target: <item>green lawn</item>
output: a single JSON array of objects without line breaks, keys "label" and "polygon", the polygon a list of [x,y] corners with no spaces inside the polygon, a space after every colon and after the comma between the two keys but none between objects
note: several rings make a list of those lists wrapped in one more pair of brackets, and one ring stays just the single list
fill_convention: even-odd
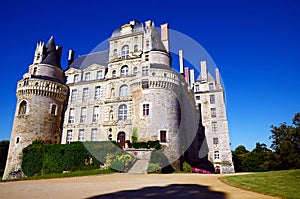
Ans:
[{"label": "green lawn", "polygon": [[[93,175],[106,174],[110,174],[115,172],[109,169],[107,170],[101,170],[97,169],[95,170],[91,170],[77,171],[64,173],[52,174],[39,175],[30,177],[22,178],[13,180],[13,181],[24,180],[32,180],[43,179],[60,178],[71,177],[86,176]],[[1,180],[3,182],[7,180]]]},{"label": "green lawn", "polygon": [[293,199],[300,198],[300,169],[296,170],[292,170],[276,171],[256,173],[246,175],[228,176],[219,178],[224,182],[234,186],[261,193],[274,196],[278,196],[284,198]]}]

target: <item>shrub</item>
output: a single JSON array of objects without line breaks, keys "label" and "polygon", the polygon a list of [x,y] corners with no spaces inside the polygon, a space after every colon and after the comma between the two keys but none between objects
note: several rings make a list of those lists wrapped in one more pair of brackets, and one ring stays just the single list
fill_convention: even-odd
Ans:
[{"label": "shrub", "polygon": [[184,162],[183,165],[183,171],[185,172],[192,173],[192,167],[186,162]]},{"label": "shrub", "polygon": [[124,172],[128,170],[134,160],[133,156],[132,156],[129,154],[123,154],[112,161],[111,164],[110,168],[117,171],[122,172]]}]

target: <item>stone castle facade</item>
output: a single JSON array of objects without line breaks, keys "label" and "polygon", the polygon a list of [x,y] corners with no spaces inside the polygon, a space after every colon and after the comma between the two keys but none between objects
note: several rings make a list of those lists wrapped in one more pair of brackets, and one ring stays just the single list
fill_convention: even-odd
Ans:
[{"label": "stone castle facade", "polygon": [[[223,87],[221,83],[218,69],[216,69],[216,78],[213,78],[206,68],[206,61],[201,61],[201,76],[194,82],[194,70],[183,69],[183,59],[182,52],[180,52],[180,74],[172,69],[169,42],[169,35],[168,24],[161,25],[161,33],[156,29],[152,21],[146,21],[145,25],[135,20],[116,29],[109,40],[109,50],[82,55],[73,61],[74,56],[73,51],[69,51],[69,68],[64,72],[60,66],[61,47],[55,45],[53,36],[45,46],[43,42],[37,43],[33,64],[29,65],[29,70],[18,83],[17,90],[17,103],[8,156],[5,172],[3,178],[7,179],[12,171],[21,169],[22,155],[22,149],[38,138],[46,143],[61,144],[77,141],[96,141],[113,140],[118,142],[122,147],[126,147],[126,140],[131,140],[133,131],[137,131],[139,141],[158,140],[164,147],[168,158],[174,160],[180,158],[175,155],[180,155],[180,143],[183,136],[179,136],[183,124],[189,126],[189,117],[186,110],[196,110],[198,103],[202,105],[201,112],[209,152],[208,159],[214,164],[215,168],[223,173],[234,172],[230,148]],[[184,100],[180,96],[185,93]]]}]

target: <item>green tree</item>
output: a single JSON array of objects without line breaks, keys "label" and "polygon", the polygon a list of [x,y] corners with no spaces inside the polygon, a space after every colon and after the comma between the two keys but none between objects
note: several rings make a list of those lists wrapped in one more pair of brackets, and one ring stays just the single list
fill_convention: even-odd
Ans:
[{"label": "green tree", "polygon": [[237,172],[242,172],[246,170],[246,168],[244,168],[248,165],[245,165],[245,160],[249,155],[250,152],[244,147],[246,146],[240,145],[232,152],[234,165],[236,173]]},{"label": "green tree", "polygon": [[300,113],[297,113],[294,117],[292,121],[292,125],[288,125],[285,123],[283,123],[279,126],[271,126],[272,130],[271,131],[272,135],[270,137],[272,140],[271,148],[275,151],[274,158],[274,162],[275,160],[276,164],[274,164],[275,169],[291,169],[300,168]]},{"label": "green tree", "polygon": [[133,128],[132,138],[132,142],[135,143],[138,141],[138,135],[137,128]]},{"label": "green tree", "polygon": [[2,176],[5,168],[7,157],[9,146],[9,141],[5,140],[3,141],[1,141],[0,144],[0,176]]}]

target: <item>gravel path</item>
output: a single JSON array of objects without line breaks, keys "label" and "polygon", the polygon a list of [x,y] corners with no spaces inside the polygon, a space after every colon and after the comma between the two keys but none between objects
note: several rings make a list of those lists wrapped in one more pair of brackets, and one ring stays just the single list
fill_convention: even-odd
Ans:
[{"label": "gravel path", "polygon": [[162,175],[156,174],[113,174],[109,175],[104,175],[66,178],[42,180],[21,181],[0,183],[0,199],[9,198],[53,198],[57,199],[64,198],[92,198],[115,199],[170,199],[196,199],[207,198],[220,199],[224,198],[233,199],[238,199],[257,198],[261,199],[274,198],[274,197],[267,196],[229,186],[218,180],[221,175],[181,174],[166,174]]}]

